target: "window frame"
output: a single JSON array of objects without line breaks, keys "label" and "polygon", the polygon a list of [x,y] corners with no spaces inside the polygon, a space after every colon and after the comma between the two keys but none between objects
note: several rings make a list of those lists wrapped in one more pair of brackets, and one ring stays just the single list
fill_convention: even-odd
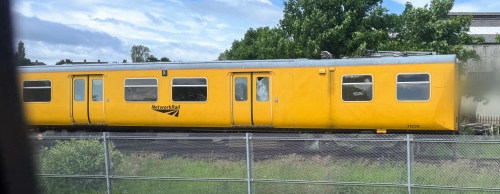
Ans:
[{"label": "window frame", "polygon": [[[181,103],[204,103],[208,102],[209,98],[209,89],[208,91],[209,82],[207,77],[172,77],[171,80],[171,84],[170,88],[171,94],[171,98],[172,102]],[[206,95],[206,100],[204,101],[175,101],[173,98],[173,93],[174,83],[173,85],[174,79],[205,79],[206,83],[205,85],[177,85],[174,87],[196,87],[205,86],[207,90]]]},{"label": "window frame", "polygon": [[[429,102],[432,98],[432,78],[430,73],[426,72],[416,72],[414,73],[400,73],[396,74],[395,81],[395,100],[398,102]],[[404,83],[417,84],[428,83],[429,85],[429,98],[426,100],[399,100],[398,97],[398,83]],[[427,74],[429,77],[429,81],[409,82],[398,82],[398,76],[401,75],[419,75],[422,74]]]},{"label": "window frame", "polygon": [[[345,74],[340,77],[341,81],[340,80],[341,86],[341,88],[340,97],[342,101],[342,102],[349,103],[368,103],[373,102],[374,98],[375,98],[374,93],[374,82],[375,82],[373,74]],[[372,87],[372,99],[369,101],[345,101],[343,98],[343,88],[344,84],[343,79],[345,76],[365,76],[363,75],[367,75],[371,76],[372,82],[371,81]],[[346,85],[354,85],[367,84],[364,82],[362,83],[346,83]]]},{"label": "window frame", "polygon": [[[52,81],[47,79],[48,80],[23,80],[22,85],[23,83],[23,91],[22,93],[23,103],[51,103],[52,101],[53,94],[52,91]],[[40,101],[28,102],[24,101],[24,89],[34,89],[37,88],[50,88],[50,100],[48,101]],[[49,81],[50,83],[50,87],[24,87],[24,83],[27,82],[32,82],[36,81]]]},{"label": "window frame", "polygon": [[[125,102],[129,102],[133,103],[137,102],[141,103],[142,102],[158,102],[159,100],[159,82],[158,78],[154,77],[145,77],[143,78],[125,78],[124,81],[124,100]],[[156,95],[157,96],[156,101],[127,101],[126,98],[126,87],[155,87],[157,88]],[[127,86],[126,84],[126,80],[131,80],[134,79],[152,79],[156,80],[156,84],[155,86],[151,85],[139,85]]]}]

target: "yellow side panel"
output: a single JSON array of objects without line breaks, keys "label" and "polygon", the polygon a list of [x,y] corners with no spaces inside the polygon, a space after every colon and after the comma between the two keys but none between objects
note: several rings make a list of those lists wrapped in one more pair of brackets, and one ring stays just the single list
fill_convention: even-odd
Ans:
[{"label": "yellow side panel", "polygon": [[[141,70],[139,71],[111,71],[107,72],[105,85],[111,87],[105,87],[104,94],[106,95],[104,104],[105,108],[106,122],[108,126],[158,126],[181,127],[230,127],[232,122],[232,116],[230,107],[231,97],[231,77],[227,70],[170,70],[167,76],[162,76],[161,70]],[[172,78],[185,78],[187,77],[192,78],[207,78],[207,83],[208,89],[207,93],[208,97],[207,101],[195,102],[174,102],[172,98]],[[127,78],[158,78],[158,100],[150,102],[125,102],[124,81]],[[177,116],[171,115],[167,112],[163,113],[155,110],[153,106],[171,109],[178,112]]]},{"label": "yellow side panel", "polygon": [[[19,85],[21,97],[25,118],[28,125],[71,125],[72,123],[70,106],[72,97],[71,94],[71,87],[72,83],[65,72],[59,72],[55,73],[19,73]],[[23,81],[34,81],[36,80],[50,80],[51,84],[50,93],[51,97],[50,102],[25,102],[23,99],[25,90],[23,87]]]},{"label": "yellow side panel", "polygon": [[[413,130],[446,129],[453,129],[455,113],[454,106],[454,85],[452,82],[454,74],[454,68],[453,64],[420,64],[418,65],[395,65],[352,67],[337,67],[334,73],[334,78],[333,83],[335,87],[332,93],[334,95],[333,110],[333,123],[335,128],[358,129],[400,129]],[[430,89],[430,100],[418,102],[414,101],[397,101],[396,96],[396,78],[399,73],[429,73],[431,82]],[[373,101],[369,102],[343,102],[341,98],[342,94],[341,83],[342,76],[346,74],[368,74],[373,75]]]},{"label": "yellow side panel", "polygon": [[[276,127],[288,128],[292,127],[305,128],[329,128],[331,118],[329,113],[330,105],[330,98],[328,78],[328,74],[323,74],[318,72],[318,68],[314,67],[310,68],[278,68],[273,71],[272,83],[273,85],[272,90],[273,94],[272,99],[274,104],[273,125]],[[273,101],[276,97],[278,102]]]}]

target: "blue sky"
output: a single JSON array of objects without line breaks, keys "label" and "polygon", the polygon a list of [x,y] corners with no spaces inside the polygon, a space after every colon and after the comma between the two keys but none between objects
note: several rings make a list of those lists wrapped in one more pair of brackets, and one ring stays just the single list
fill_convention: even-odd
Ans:
[{"label": "blue sky", "polygon": [[[37,60],[53,66],[59,59],[71,59],[75,61],[95,61],[99,60],[109,62],[126,60],[130,61],[130,48],[134,45],[144,45],[150,48],[150,53],[158,58],[165,56],[175,61],[198,61],[215,60],[219,54],[231,46],[233,40],[242,38],[247,29],[265,26],[276,26],[282,17],[283,4],[282,0],[143,0],[139,1],[117,0],[12,0],[15,35],[15,46],[20,40],[25,43],[27,55],[32,61]],[[452,11],[465,11],[484,12],[500,10],[500,0],[457,0]],[[392,12],[401,13],[407,0],[385,0],[383,4]],[[415,6],[422,7],[431,0],[408,0]]]}]

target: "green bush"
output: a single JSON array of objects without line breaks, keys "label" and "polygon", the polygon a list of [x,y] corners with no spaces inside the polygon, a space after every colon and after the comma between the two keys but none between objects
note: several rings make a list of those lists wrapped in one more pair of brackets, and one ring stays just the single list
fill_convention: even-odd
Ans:
[{"label": "green bush", "polygon": [[[55,146],[43,149],[41,163],[41,170],[42,174],[73,175],[105,175],[105,162],[104,147],[103,143],[97,139],[87,139],[79,140],[71,139],[73,140],[61,141],[57,141]],[[106,190],[106,184],[105,179],[93,178],[81,178],[77,177],[73,178],[58,178],[46,177],[41,180],[42,185],[41,186],[45,193],[57,194],[58,193],[79,193],[100,192]],[[110,142],[109,147],[111,164],[110,169],[112,170],[123,160],[123,155],[118,151],[114,149],[114,145]]]}]

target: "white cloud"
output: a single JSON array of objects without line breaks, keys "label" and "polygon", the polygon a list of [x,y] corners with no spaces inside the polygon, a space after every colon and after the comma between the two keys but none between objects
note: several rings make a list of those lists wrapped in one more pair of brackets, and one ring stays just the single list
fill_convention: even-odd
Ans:
[{"label": "white cloud", "polygon": [[99,60],[104,61],[111,63],[114,61],[120,62],[124,59],[130,60],[128,56],[118,51],[108,48],[97,48],[81,46],[74,46],[58,44],[51,44],[40,41],[23,40],[26,51],[30,56],[26,56],[34,62],[35,60],[46,63],[48,65],[53,65],[61,59],[69,59],[80,62],[85,59],[88,61],[95,61]]},{"label": "white cloud", "polygon": [[407,1],[408,2],[413,3],[411,4],[415,7],[423,7],[427,4],[428,5],[430,5],[431,0],[391,0],[397,3],[399,3],[403,5],[405,5]]},{"label": "white cloud", "polygon": [[498,12],[499,9],[500,11],[500,1],[496,0],[463,0],[465,1],[456,2],[452,10],[450,11],[457,12]]},{"label": "white cloud", "polygon": [[451,11],[452,12],[477,12],[481,10],[481,8],[475,4],[463,3],[461,4],[454,5],[454,6]]},{"label": "white cloud", "polygon": [[272,5],[272,3],[268,0],[253,0],[255,1],[270,5]]},{"label": "white cloud", "polygon": [[[282,17],[282,10],[268,0],[204,0],[190,1],[170,0],[166,1],[160,0],[131,1],[123,0],[76,0],[72,1],[58,0],[45,0],[32,2],[28,0],[13,0],[13,11],[19,14],[16,18],[18,31],[16,39],[25,41],[28,58],[54,61],[64,58],[75,57],[74,61],[99,57],[110,62],[128,59],[130,47],[135,44],[140,44],[150,47],[151,53],[158,57],[166,56],[173,60],[191,61],[196,60],[215,60],[219,53],[230,47],[233,40],[242,38],[248,27],[256,28],[262,26],[275,26]],[[46,33],[34,33],[27,30],[34,30],[25,25],[35,25],[39,24],[36,29]],[[25,16],[35,16],[37,20],[31,20],[31,23],[26,22]],[[114,41],[111,46],[100,44],[103,40]],[[98,52],[107,53],[102,55]]]}]

